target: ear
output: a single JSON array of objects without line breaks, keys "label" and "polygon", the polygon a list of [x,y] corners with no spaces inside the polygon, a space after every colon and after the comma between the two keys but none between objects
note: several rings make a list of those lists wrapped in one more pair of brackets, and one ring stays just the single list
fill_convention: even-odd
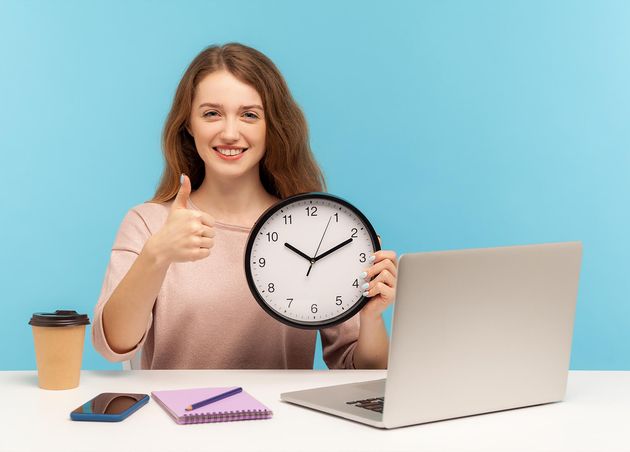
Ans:
[{"label": "ear", "polygon": [[192,132],[188,121],[185,123],[185,127],[186,131],[190,134],[190,136],[194,138],[194,136]]}]

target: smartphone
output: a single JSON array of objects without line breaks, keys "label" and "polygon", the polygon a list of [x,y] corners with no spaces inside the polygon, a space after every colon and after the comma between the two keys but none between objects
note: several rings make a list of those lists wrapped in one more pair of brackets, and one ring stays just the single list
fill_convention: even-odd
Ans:
[{"label": "smartphone", "polygon": [[75,421],[93,421],[118,422],[123,420],[143,406],[149,401],[149,396],[145,394],[117,393],[102,393],[88,401],[71,412],[70,418]]}]

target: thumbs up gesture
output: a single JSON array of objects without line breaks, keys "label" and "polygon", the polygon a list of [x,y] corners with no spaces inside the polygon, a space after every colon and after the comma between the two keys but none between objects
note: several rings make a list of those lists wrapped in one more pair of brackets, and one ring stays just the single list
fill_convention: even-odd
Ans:
[{"label": "thumbs up gesture", "polygon": [[213,217],[204,212],[187,208],[187,204],[191,191],[190,179],[186,175],[182,175],[182,182],[179,190],[174,200],[164,226],[146,242],[153,254],[161,260],[169,263],[195,261],[208,257],[214,244],[213,238],[215,234],[213,227],[215,222]]}]

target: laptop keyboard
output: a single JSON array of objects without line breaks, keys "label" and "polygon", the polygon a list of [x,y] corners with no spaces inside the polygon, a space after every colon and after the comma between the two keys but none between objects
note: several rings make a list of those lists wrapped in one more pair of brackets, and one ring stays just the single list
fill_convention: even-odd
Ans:
[{"label": "laptop keyboard", "polygon": [[350,401],[346,402],[347,404],[377,412],[382,413],[384,404],[384,397],[375,397],[377,398],[372,398],[354,401]]}]

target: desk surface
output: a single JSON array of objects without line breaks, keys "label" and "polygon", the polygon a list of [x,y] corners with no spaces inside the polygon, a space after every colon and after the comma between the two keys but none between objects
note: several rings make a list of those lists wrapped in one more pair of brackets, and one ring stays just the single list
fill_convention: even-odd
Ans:
[{"label": "desk surface", "polygon": [[[217,450],[296,451],[403,450],[478,451],[630,451],[630,436],[627,432],[630,415],[630,372],[575,371],[570,373],[567,394],[564,402],[390,430],[381,430],[279,401],[281,392],[385,377],[385,371],[185,371],[82,371],[80,388],[63,391],[49,391],[38,389],[36,371],[0,372],[0,385],[2,397],[0,451],[29,450],[64,451]],[[275,412],[272,420],[193,425],[177,425],[153,400],[122,423],[74,422],[69,419],[69,412],[100,392],[136,392],[149,393],[154,390],[207,386],[229,386],[240,385]]]}]

